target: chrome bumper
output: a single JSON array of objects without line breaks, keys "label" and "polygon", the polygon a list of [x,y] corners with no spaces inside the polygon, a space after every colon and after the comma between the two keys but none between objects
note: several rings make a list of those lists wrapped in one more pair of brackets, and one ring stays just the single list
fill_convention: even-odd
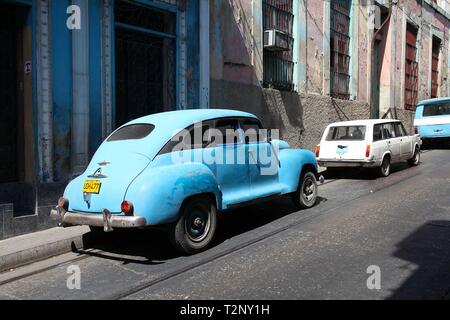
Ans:
[{"label": "chrome bumper", "polygon": [[372,167],[377,165],[376,161],[372,160],[348,160],[326,159],[318,159],[317,161],[320,166],[323,167]]},{"label": "chrome bumper", "polygon": [[102,214],[84,214],[72,212],[67,212],[62,208],[58,207],[50,212],[50,217],[54,220],[58,222],[60,226],[65,225],[85,225],[97,227],[103,227],[105,232],[109,232],[113,231],[113,228],[138,228],[147,226],[147,222],[145,218],[136,216],[115,216],[105,209]]}]

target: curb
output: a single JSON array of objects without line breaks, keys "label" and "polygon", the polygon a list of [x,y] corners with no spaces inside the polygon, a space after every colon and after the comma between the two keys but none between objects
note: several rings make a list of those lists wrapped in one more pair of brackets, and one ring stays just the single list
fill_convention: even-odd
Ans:
[{"label": "curb", "polygon": [[[68,237],[40,244],[2,255],[0,253],[0,273],[10,270],[32,263],[76,250],[76,249],[85,247],[94,240],[88,230],[90,229],[80,228],[76,235],[69,235]],[[27,241],[26,236],[22,236],[22,241]],[[16,238],[7,239],[12,243]]]}]

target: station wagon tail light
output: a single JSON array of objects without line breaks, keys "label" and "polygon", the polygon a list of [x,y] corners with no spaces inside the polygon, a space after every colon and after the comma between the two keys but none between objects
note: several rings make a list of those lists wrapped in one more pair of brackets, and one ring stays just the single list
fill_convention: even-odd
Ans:
[{"label": "station wagon tail light", "polygon": [[130,202],[125,200],[125,201],[122,202],[121,207],[122,212],[127,215],[132,215],[133,213],[133,204]]},{"label": "station wagon tail light", "polygon": [[320,145],[317,145],[315,150],[316,156],[317,157],[319,157],[320,153]]},{"label": "station wagon tail light", "polygon": [[369,158],[371,153],[371,145],[367,145],[366,148],[366,158]]}]

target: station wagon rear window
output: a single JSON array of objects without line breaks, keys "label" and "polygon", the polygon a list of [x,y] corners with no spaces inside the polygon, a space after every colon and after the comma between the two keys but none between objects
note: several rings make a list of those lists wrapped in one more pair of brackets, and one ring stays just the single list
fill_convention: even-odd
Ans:
[{"label": "station wagon rear window", "polygon": [[450,103],[440,103],[442,104],[426,105],[424,107],[423,116],[427,117],[428,116],[439,116],[450,115]]},{"label": "station wagon rear window", "polygon": [[107,141],[112,142],[130,140],[138,140],[143,139],[150,135],[155,128],[155,126],[150,124],[135,124],[133,125],[125,126],[114,133]]},{"label": "station wagon rear window", "polygon": [[366,130],[366,126],[339,126],[335,127],[330,127],[326,140],[329,141],[358,141],[365,140]]}]

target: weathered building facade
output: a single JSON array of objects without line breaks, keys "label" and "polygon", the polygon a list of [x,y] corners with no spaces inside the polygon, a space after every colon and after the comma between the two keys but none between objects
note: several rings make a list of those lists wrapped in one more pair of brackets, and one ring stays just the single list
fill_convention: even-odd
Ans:
[{"label": "weathered building facade", "polygon": [[292,146],[312,149],[319,141],[325,127],[331,122],[356,118],[393,117],[402,119],[411,131],[415,104],[422,99],[449,95],[450,44],[449,39],[450,9],[449,0],[131,0],[0,0],[0,141],[0,239],[54,225],[48,218],[48,211],[62,193],[66,182],[82,171],[101,142],[111,131],[128,120],[156,112],[189,108],[231,108],[253,112],[261,118],[267,127],[281,129],[281,134]]},{"label": "weathered building facade", "polygon": [[[339,120],[374,117],[395,117],[404,120],[409,129],[413,131],[412,120],[415,105],[418,101],[436,96],[445,96],[449,94],[449,46],[450,8],[448,1],[416,0],[381,1],[377,0],[265,0],[257,1],[235,0],[224,1],[216,0],[211,5],[211,104],[249,110],[261,116],[269,126],[282,129],[283,136],[296,146],[311,148],[318,143],[323,130],[328,123]],[[278,42],[269,44],[269,37],[273,32],[278,33]]]},{"label": "weathered building facade", "polygon": [[0,169],[0,239],[54,225],[48,218],[48,211],[62,193],[66,183],[85,168],[96,149],[111,131],[129,120],[148,114],[202,105],[208,107],[206,100],[208,89],[209,77],[205,79],[201,57],[205,50],[200,50],[200,23],[209,22],[209,16],[201,13],[207,2],[195,0],[0,0],[0,98],[2,105],[0,112]]}]

